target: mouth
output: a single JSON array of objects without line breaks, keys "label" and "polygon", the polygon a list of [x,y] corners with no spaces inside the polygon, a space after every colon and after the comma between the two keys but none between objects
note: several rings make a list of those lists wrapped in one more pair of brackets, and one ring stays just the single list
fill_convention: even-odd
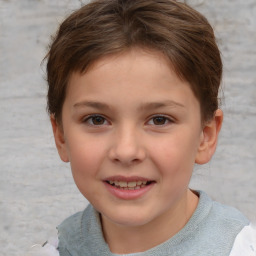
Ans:
[{"label": "mouth", "polygon": [[107,191],[108,191],[114,196],[120,199],[125,200],[135,200],[143,197],[152,190],[154,186],[157,182],[143,177],[135,176],[131,177],[117,176],[113,176],[105,179],[104,182],[106,186]]},{"label": "mouth", "polygon": [[138,190],[150,185],[153,183],[156,183],[153,181],[147,181],[143,180],[135,181],[126,181],[110,180],[106,180],[105,182],[114,187],[121,190]]}]

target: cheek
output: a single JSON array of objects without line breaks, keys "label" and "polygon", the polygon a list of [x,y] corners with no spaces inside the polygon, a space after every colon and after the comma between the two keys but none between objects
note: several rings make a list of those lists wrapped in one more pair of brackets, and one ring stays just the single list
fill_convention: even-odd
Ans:
[{"label": "cheek", "polygon": [[185,132],[177,133],[176,132],[175,136],[171,136],[163,140],[159,140],[155,142],[153,147],[151,147],[151,153],[156,164],[160,166],[162,170],[167,170],[168,174],[181,174],[181,172],[191,172],[193,168],[195,160],[197,149],[197,144],[195,136],[188,136]]},{"label": "cheek", "polygon": [[101,164],[102,160],[104,156],[104,148],[96,143],[90,143],[89,139],[84,141],[85,142],[72,143],[74,144],[68,146],[69,150],[69,156],[72,170],[74,178],[79,177],[77,178],[85,177],[87,178],[91,176],[95,176],[97,173]]},{"label": "cheek", "polygon": [[93,199],[97,201],[101,198],[101,193],[99,189],[100,176],[100,172],[102,161],[104,161],[103,152],[102,154],[101,148],[94,145],[89,144],[91,143],[87,143],[79,146],[70,147],[70,161],[71,169],[74,181],[75,181],[76,185],[82,194],[86,197],[89,202],[93,194]]}]

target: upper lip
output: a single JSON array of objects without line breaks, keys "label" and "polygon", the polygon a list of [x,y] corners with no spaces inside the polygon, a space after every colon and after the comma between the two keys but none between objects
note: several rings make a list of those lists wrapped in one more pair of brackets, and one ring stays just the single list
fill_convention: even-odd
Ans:
[{"label": "upper lip", "polygon": [[104,179],[104,181],[124,181],[128,182],[137,181],[153,181],[153,180],[148,178],[137,176],[123,176],[120,175],[116,176],[111,176]]}]

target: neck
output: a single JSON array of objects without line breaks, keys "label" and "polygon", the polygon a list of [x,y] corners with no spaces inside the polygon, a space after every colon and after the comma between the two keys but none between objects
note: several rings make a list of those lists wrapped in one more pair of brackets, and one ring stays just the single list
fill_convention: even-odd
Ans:
[{"label": "neck", "polygon": [[184,194],[186,194],[174,207],[160,216],[148,223],[144,225],[140,226],[125,226],[119,225],[114,223],[102,216],[102,221],[103,231],[105,239],[109,246],[111,252],[118,254],[126,254],[146,251],[166,241],[172,237],[182,229],[188,221],[194,212],[197,206],[198,202],[198,197],[192,192],[189,190]]}]

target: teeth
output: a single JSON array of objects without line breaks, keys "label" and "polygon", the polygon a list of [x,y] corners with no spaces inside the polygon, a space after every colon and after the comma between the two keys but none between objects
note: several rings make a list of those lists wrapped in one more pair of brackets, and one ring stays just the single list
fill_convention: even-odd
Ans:
[{"label": "teeth", "polygon": [[132,181],[128,182],[124,181],[109,181],[109,184],[113,185],[117,187],[121,187],[119,188],[127,190],[139,189],[146,186],[147,181]]},{"label": "teeth", "polygon": [[137,182],[135,181],[131,182],[127,182],[129,183],[127,184],[129,188],[136,187]]},{"label": "teeth", "polygon": [[[119,181],[119,186],[122,188],[127,187],[127,182],[123,181]],[[115,185],[116,185],[116,184],[115,183]]]}]

